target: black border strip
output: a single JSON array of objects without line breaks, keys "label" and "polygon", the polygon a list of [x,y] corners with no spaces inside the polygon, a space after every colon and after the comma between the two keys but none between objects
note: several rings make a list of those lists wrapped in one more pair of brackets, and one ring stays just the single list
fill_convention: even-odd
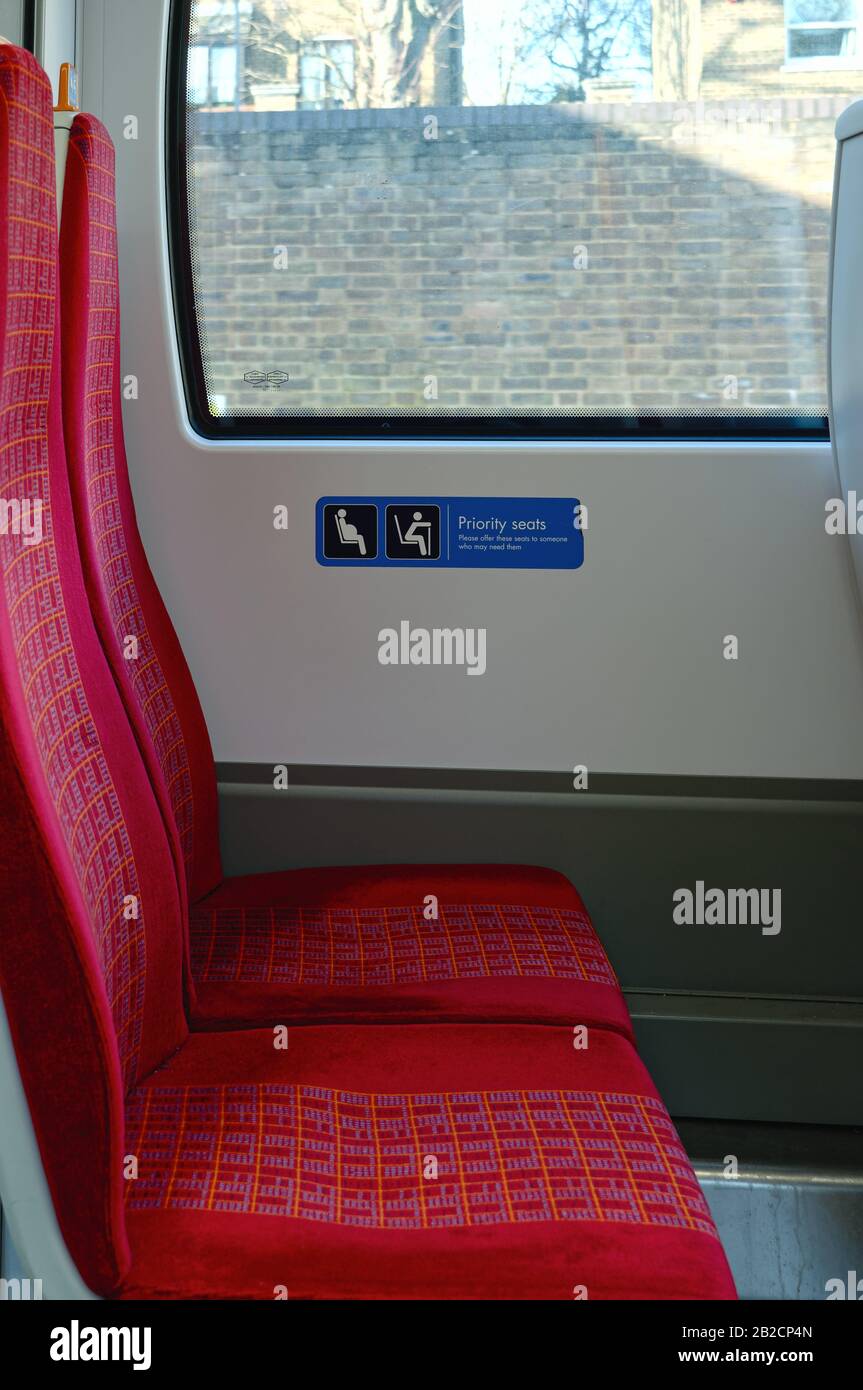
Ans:
[{"label": "black border strip", "polygon": [[[287,764],[290,787],[349,788],[461,791],[533,794],[574,794],[571,773],[506,770],[391,767],[311,764]],[[579,795],[706,798],[712,799],[863,803],[863,780],[599,773],[590,773],[588,788]],[[272,787],[274,763],[220,762],[216,765],[218,781],[225,785],[251,785]]]},{"label": "black border strip", "polygon": [[510,440],[569,443],[581,441],[626,442],[655,440],[708,441],[823,441],[829,439],[828,416],[768,417],[700,417],[641,415],[613,417],[545,416],[447,416],[411,418],[365,416],[343,417],[296,415],[213,417],[209,411],[198,322],[195,310],[189,207],[185,69],[192,0],[172,0],[168,30],[166,154],[169,257],[183,386],[192,428],[204,439],[230,441],[332,439],[403,441],[479,441],[489,445]]},{"label": "black border strip", "polygon": [[814,1176],[850,1186],[852,1200],[860,1201],[863,1182],[863,1130],[841,1126],[813,1126],[809,1124],[718,1119],[676,1118],[675,1125],[694,1166],[705,1168],[718,1177],[723,1175],[723,1154],[746,1154],[741,1167],[746,1180],[808,1182]]},{"label": "black border strip", "polygon": [[22,14],[22,33],[21,46],[35,55],[36,13],[36,0],[24,0]]},{"label": "black border strip", "polygon": [[199,421],[210,417],[204,383],[202,352],[194,301],[187,172],[188,166],[186,64],[192,0],[171,0],[168,27],[166,86],[166,164],[169,262],[182,381],[191,423],[198,433],[203,434]]}]

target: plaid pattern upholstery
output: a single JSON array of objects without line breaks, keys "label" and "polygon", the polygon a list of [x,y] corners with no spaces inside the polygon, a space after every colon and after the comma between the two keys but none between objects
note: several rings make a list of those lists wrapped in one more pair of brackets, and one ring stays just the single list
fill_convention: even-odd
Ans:
[{"label": "plaid pattern upholstery", "polygon": [[517,906],[440,906],[438,920],[426,920],[421,907],[303,909],[193,910],[191,920],[192,973],[197,982],[367,986],[494,976],[537,976],[586,981],[618,988],[612,967],[587,915],[576,910]]},{"label": "plaid pattern upholstery", "polygon": [[86,906],[113,1016],[125,1083],[134,1081],[141,1036],[145,977],[144,918],[125,920],[124,896],[140,895],[132,850],[97,731],[89,711],[71,639],[53,532],[48,463],[48,408],[55,354],[57,267],[53,131],[49,83],[37,67],[7,48],[0,66],[0,106],[7,129],[9,203],[5,213],[9,242],[4,360],[0,392],[0,496],[42,505],[42,543],[29,544],[11,529],[0,535],[0,572],[11,634],[33,737]]},{"label": "plaid pattern upholstery", "polygon": [[356,1093],[311,1086],[237,1084],[222,1086],[140,1088],[131,1094],[128,1110],[127,1149],[138,1158],[138,1176],[127,1185],[127,1206],[132,1209],[183,1209],[285,1217],[391,1230],[491,1225],[552,1220],[624,1223],[689,1229],[717,1235],[707,1204],[662,1102],[650,1097],[589,1091],[525,1090],[405,1095]]},{"label": "plaid pattern upholstery", "polygon": [[193,795],[188,753],[173,698],[148,630],[131,567],[118,495],[115,421],[120,415],[115,399],[119,346],[119,298],[114,161],[114,148],[95,119],[82,114],[74,120],[69,143],[80,155],[87,185],[89,251],[91,271],[86,341],[86,398],[84,404],[85,450],[83,462],[88,501],[88,516],[105,585],[113,631],[120,651],[129,636],[138,639],[137,657],[127,661],[136,696],[167,787],[187,874],[193,855]]}]

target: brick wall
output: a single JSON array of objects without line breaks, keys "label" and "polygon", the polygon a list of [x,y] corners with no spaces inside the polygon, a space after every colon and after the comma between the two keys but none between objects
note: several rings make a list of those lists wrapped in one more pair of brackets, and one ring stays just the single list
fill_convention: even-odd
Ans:
[{"label": "brick wall", "polygon": [[[825,410],[825,302],[834,119],[852,95],[742,106],[738,103],[450,109],[438,112],[438,139],[424,139],[426,112],[200,113],[189,118],[198,291],[210,391],[236,413],[479,412],[739,411],[821,413]],[[288,385],[264,392],[243,382],[245,372],[288,371]],[[274,269],[273,247],[287,246],[287,269]]]}]

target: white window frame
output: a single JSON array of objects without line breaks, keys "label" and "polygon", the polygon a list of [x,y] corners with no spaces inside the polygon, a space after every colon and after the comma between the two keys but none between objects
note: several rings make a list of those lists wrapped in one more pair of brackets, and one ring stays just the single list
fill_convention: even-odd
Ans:
[{"label": "white window frame", "polygon": [[[859,70],[863,67],[863,19],[860,0],[856,0],[854,19],[795,22],[789,19],[788,0],[784,2],[785,60],[783,71],[807,70],[811,71],[848,69]],[[832,29],[857,31],[857,52],[849,57],[835,56],[814,56],[806,57],[792,56],[790,50],[790,40],[792,32],[811,31],[821,32]]]}]

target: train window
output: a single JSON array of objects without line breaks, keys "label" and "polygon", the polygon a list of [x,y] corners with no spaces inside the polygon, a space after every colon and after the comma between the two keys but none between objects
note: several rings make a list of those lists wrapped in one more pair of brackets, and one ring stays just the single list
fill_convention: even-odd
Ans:
[{"label": "train window", "polygon": [[541,436],[826,437],[826,287],[835,118],[861,91],[856,0],[762,0],[755,12],[717,0],[691,6],[668,0],[296,0],[175,0],[169,142],[171,233],[183,371],[193,422],[205,436]]}]

